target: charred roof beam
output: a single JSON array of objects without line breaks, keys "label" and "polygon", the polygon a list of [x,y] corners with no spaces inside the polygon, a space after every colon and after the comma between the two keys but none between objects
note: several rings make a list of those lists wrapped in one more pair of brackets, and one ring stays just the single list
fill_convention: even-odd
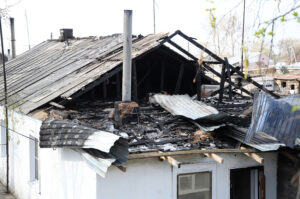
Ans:
[{"label": "charred roof beam", "polygon": [[[179,30],[174,33],[176,33],[193,44],[197,47],[202,50],[213,58],[217,61],[224,63],[226,62],[221,58],[209,50],[205,47],[201,45],[201,44],[197,42],[193,39],[183,33]],[[245,80],[251,83],[260,89],[276,98],[280,98],[280,96],[265,88],[261,85],[248,76]],[[239,75],[243,77],[245,77],[245,74],[242,72],[237,70],[230,64],[229,63],[229,67],[233,70]]]}]

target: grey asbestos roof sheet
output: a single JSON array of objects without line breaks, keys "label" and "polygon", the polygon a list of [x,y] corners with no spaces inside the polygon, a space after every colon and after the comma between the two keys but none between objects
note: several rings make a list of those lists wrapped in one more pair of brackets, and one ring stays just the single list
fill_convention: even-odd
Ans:
[{"label": "grey asbestos roof sheet", "polygon": [[[117,35],[102,38],[94,37],[79,39],[74,39],[67,42],[62,42],[55,40],[49,40],[42,43],[6,63],[8,93],[9,97],[8,100],[11,105],[18,108],[21,112],[28,113],[41,106],[58,97],[67,98],[71,96],[109,71],[119,66],[122,62],[122,37]],[[168,35],[162,34],[151,35],[141,38],[137,38],[133,39],[133,45],[132,58],[135,58],[152,49],[160,45],[159,41]],[[0,67],[0,100],[3,104],[4,97],[2,67]]]}]

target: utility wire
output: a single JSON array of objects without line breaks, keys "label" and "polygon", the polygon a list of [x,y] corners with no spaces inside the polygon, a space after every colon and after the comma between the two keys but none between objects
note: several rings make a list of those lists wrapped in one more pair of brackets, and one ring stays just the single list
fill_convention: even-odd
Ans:
[{"label": "utility wire", "polygon": [[155,0],[153,0],[153,22],[154,30],[154,34],[156,34],[156,29],[155,16]]},{"label": "utility wire", "polygon": [[[14,130],[10,128],[8,128],[8,130],[22,136],[31,140],[39,142],[38,140],[25,135]],[[5,128],[6,127],[1,125],[1,127]]]},{"label": "utility wire", "polygon": [[242,0],[244,1],[243,14],[243,18],[242,33],[242,37],[241,52],[241,72],[243,72],[243,65],[244,67],[243,62],[243,58],[244,44],[244,33],[245,19],[245,10],[246,0]]}]

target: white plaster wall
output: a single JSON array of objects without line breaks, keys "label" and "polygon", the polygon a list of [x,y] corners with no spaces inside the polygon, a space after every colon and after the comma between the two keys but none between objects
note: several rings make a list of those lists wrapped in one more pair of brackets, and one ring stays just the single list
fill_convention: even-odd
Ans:
[{"label": "white plaster wall", "polygon": [[[30,149],[29,145],[30,141],[28,137],[32,136],[39,139],[39,135],[40,127],[42,122],[34,118],[13,111],[9,111],[9,152],[10,176],[9,181],[10,190],[17,198],[22,199],[80,199],[87,198],[92,199],[96,198],[96,173],[91,169],[87,165],[78,153],[69,149],[39,149],[39,180],[30,181]],[[1,152],[7,146],[0,146],[0,181],[6,185],[6,155]],[[5,127],[4,120],[4,114],[3,107],[0,107],[0,121],[2,120],[1,126]],[[0,135],[0,142],[2,138],[6,138]]]},{"label": "white plaster wall", "polygon": [[96,173],[91,169],[87,165],[80,155],[80,154],[70,149],[44,149],[40,149],[41,153],[40,164],[41,162],[41,191],[42,199],[96,199]]},{"label": "white plaster wall", "polygon": [[118,199],[122,198],[139,199],[167,199],[172,198],[172,167],[168,164],[161,162],[157,159],[143,159],[145,160],[129,161],[128,163],[127,170],[125,173],[114,167],[110,168],[105,179],[98,176],[97,179],[97,199]]},{"label": "white plaster wall", "polygon": [[[177,189],[177,175],[181,173],[186,173],[206,171],[212,171],[212,179],[213,199],[230,199],[230,169],[262,166],[252,159],[242,154],[226,154],[224,153],[219,155],[224,158],[224,163],[220,164],[208,158],[198,155],[184,156],[186,157],[179,156],[175,158],[184,164],[179,169],[171,167],[167,162],[161,162],[156,158],[137,160],[132,160],[127,163],[127,171],[124,173],[116,168],[110,168],[106,178],[97,177],[97,199],[113,199],[126,198],[131,199],[135,198],[152,199],[176,199]],[[266,179],[266,199],[277,199],[277,184],[276,180],[277,172],[277,153],[264,153],[260,154],[264,159],[264,171]]]},{"label": "white plaster wall", "polygon": [[[39,191],[39,182],[35,181],[31,182],[29,174],[30,167],[29,158],[29,139],[26,137],[33,136],[37,138],[41,124],[41,121],[22,114],[18,113],[14,111],[9,111],[9,151],[9,170],[9,183],[10,189],[18,198],[23,199],[33,199],[40,198]],[[0,155],[0,181],[6,185],[6,155],[4,156]],[[3,107],[0,107],[0,120],[2,120],[1,126],[5,127],[4,120],[4,112]],[[4,150],[1,146],[0,150]]]}]

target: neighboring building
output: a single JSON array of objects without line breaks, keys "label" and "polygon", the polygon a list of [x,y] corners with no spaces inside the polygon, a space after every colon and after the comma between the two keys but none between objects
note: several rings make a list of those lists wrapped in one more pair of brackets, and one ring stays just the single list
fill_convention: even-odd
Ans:
[{"label": "neighboring building", "polygon": [[[248,71],[258,70],[267,66],[271,66],[274,65],[274,61],[269,58],[267,54],[256,52],[252,52],[254,53],[248,53],[247,56],[249,63]],[[241,56],[236,56],[228,59],[229,63],[233,65],[240,66],[241,58]],[[244,59],[246,58],[244,54]]]},{"label": "neighboring building", "polygon": [[[261,110],[260,103],[253,104],[252,98],[241,95],[234,90],[233,101],[224,94],[224,100],[219,102],[217,97],[207,97],[198,102],[190,97],[199,92],[199,78],[203,85],[215,85],[219,83],[208,77],[205,72],[199,73],[199,65],[164,45],[172,37],[164,34],[133,37],[132,54],[132,98],[135,102],[121,102],[122,62],[123,55],[121,35],[103,37],[75,38],[71,35],[57,40],[49,40],[42,43],[7,63],[7,78],[10,109],[8,114],[10,178],[9,185],[13,193],[21,199],[79,199],[83,198],[94,199],[139,198],[175,199],[194,198],[217,199],[233,199],[237,198],[254,199],[277,199],[277,158],[280,147],[289,147],[296,151],[298,145],[293,142],[298,136],[290,133],[292,129],[300,127],[299,123],[280,126],[276,132],[284,137],[261,132],[265,127],[261,121],[270,122],[269,114],[258,114],[256,110]],[[1,135],[0,182],[6,183],[5,118],[2,105],[0,109]],[[277,116],[280,122],[285,114],[271,114]],[[272,99],[270,103],[276,104],[282,101]],[[289,141],[285,139],[284,133],[289,134]],[[269,105],[264,113],[270,112]],[[296,110],[289,115],[300,113]],[[250,124],[252,111],[254,118]],[[269,129],[277,125],[267,125]],[[0,95],[3,104],[3,91]],[[258,99],[265,97],[262,93]]]},{"label": "neighboring building", "polygon": [[280,91],[280,93],[285,95],[292,94],[296,94],[300,93],[300,75],[278,75],[280,76],[276,76],[275,79],[276,82],[279,87]]},{"label": "neighboring building", "polygon": [[[271,91],[275,91],[278,90],[278,89],[275,83],[274,77],[270,76],[255,76],[257,77],[252,77],[252,79],[256,81],[258,83],[263,86],[267,89]],[[247,84],[247,85],[243,87],[253,92],[257,91],[258,90],[255,86],[251,84]]]}]

